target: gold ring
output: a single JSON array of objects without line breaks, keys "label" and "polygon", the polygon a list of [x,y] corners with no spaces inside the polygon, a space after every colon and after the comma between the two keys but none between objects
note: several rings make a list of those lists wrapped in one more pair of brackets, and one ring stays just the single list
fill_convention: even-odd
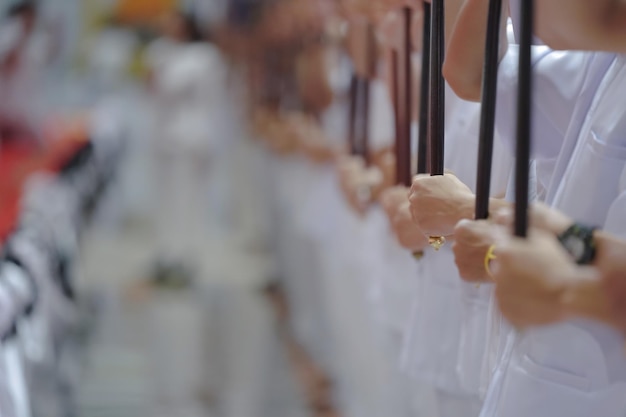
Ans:
[{"label": "gold ring", "polygon": [[435,251],[438,251],[445,245],[446,241],[445,237],[441,236],[433,236],[429,237],[429,245],[435,249]]},{"label": "gold ring", "polygon": [[494,254],[496,247],[496,245],[491,245],[488,250],[485,256],[484,260],[484,264],[485,270],[490,279],[495,281],[495,279],[492,273],[490,266],[491,261],[498,259],[496,258],[498,257]]}]

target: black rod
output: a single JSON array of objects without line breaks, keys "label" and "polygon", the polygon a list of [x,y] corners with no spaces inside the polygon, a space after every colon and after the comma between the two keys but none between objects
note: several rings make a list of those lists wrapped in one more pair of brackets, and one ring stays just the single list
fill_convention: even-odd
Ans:
[{"label": "black rod", "polygon": [[531,48],[533,35],[534,5],[534,0],[525,0],[520,3],[521,13],[519,55],[518,108],[517,121],[517,142],[516,165],[515,213],[514,234],[519,237],[526,237],[528,228],[529,169],[531,140],[531,105],[532,93]]},{"label": "black rod", "polygon": [[411,30],[413,14],[411,8],[403,7],[404,27],[403,58],[404,67],[403,76],[403,91],[404,97],[403,120],[401,142],[401,159],[396,162],[401,168],[399,179],[404,186],[411,186],[411,132],[413,109],[412,67],[411,52],[412,48],[411,35]]},{"label": "black rod", "polygon": [[362,155],[364,158],[367,165],[370,165],[371,161],[369,138],[370,97],[370,81],[376,77],[377,62],[376,39],[375,29],[372,23],[368,23],[366,27],[366,52],[366,58],[367,72],[366,76],[363,80],[362,93],[363,106],[362,111],[362,126],[361,145]]},{"label": "black rod", "polygon": [[349,94],[349,101],[348,140],[348,144],[350,151],[350,155],[356,155],[357,151],[356,144],[356,125],[357,113],[358,99],[359,79],[356,73],[353,73],[351,80]]},{"label": "black rod", "polygon": [[370,83],[369,79],[362,79],[362,109],[360,142],[359,149],[359,153],[364,159],[367,165],[369,166],[371,162],[370,154],[369,139],[370,93]]},{"label": "black rod", "polygon": [[476,219],[487,219],[489,215],[489,204],[491,181],[495,124],[496,101],[500,28],[500,24],[502,9],[502,0],[490,0],[489,6],[485,51],[485,60],[482,79],[482,91],[479,142],[477,173],[476,198],[475,215]]},{"label": "black rod", "polygon": [[417,174],[427,173],[428,136],[429,114],[429,98],[430,76],[431,16],[431,5],[427,2],[423,2],[423,38],[422,57],[421,80],[420,96],[419,127],[417,165]]},{"label": "black rod", "polygon": [[391,72],[392,92],[392,96],[394,108],[395,136],[395,148],[396,170],[396,183],[400,184],[402,181],[402,169],[401,165],[402,155],[402,147],[401,140],[403,119],[402,121],[402,112],[400,100],[399,72],[399,55],[397,50],[394,47],[391,51]]},{"label": "black rod", "polygon": [[431,175],[444,175],[444,152],[445,130],[445,85],[442,72],[445,51],[444,20],[444,0],[432,0],[431,34],[430,91],[430,170]]}]

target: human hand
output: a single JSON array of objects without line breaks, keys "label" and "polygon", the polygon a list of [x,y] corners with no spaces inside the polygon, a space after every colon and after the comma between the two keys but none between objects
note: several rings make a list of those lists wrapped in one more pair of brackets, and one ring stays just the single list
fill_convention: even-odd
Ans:
[{"label": "human hand", "polygon": [[486,269],[485,264],[485,258],[491,246],[495,243],[496,237],[499,233],[502,233],[502,229],[487,221],[461,220],[455,228],[454,233],[455,239],[452,245],[452,249],[455,256],[455,263],[459,271],[460,276],[464,281],[477,283],[484,282],[492,282],[492,278]]},{"label": "human hand", "polygon": [[592,316],[604,308],[601,297],[597,297],[599,284],[598,273],[594,268],[577,266],[552,233],[537,229],[532,229],[527,239],[521,239],[504,233],[498,241],[496,251],[497,259],[493,267],[496,286],[496,295],[501,312],[514,325],[521,328],[529,326],[546,325],[561,321],[578,314]]},{"label": "human hand", "polygon": [[419,175],[414,178],[409,196],[410,207],[413,220],[424,233],[430,236],[449,236],[453,235],[456,224],[463,219],[473,218],[475,197],[470,189],[455,176],[448,173],[442,176]]}]

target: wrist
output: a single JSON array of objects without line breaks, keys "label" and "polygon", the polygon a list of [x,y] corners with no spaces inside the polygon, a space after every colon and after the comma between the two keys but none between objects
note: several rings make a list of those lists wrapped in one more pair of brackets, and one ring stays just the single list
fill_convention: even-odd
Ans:
[{"label": "wrist", "polygon": [[594,263],[596,257],[597,249],[596,228],[588,227],[578,223],[574,223],[564,229],[560,227],[561,232],[557,234],[558,239],[562,246],[570,255],[573,261],[579,265],[589,265]]},{"label": "wrist", "polygon": [[571,276],[580,275],[577,277],[571,278],[566,286],[562,289],[561,300],[564,316],[573,318],[580,317],[599,321],[610,325],[614,324],[612,309],[601,281],[596,275],[591,268],[584,267],[577,271],[573,271]]},{"label": "wrist", "polygon": [[623,243],[609,234],[599,229],[596,229],[593,234],[593,238],[596,250],[596,256],[592,264],[595,266],[601,266],[602,260],[609,259],[614,256],[621,256],[623,248]]},{"label": "wrist", "polygon": [[557,236],[564,234],[567,230],[577,224],[573,220],[565,216],[555,216],[550,222],[549,226],[549,230]]},{"label": "wrist", "polygon": [[475,216],[475,209],[476,199],[474,194],[467,193],[461,198],[457,201],[458,205],[457,216],[455,226],[459,222],[463,220],[474,220]]}]

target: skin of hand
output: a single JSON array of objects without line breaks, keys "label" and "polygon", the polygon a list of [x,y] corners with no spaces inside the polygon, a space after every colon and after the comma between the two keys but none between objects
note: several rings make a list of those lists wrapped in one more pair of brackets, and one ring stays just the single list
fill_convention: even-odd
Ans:
[{"label": "skin of hand", "polygon": [[373,178],[371,183],[373,200],[379,201],[382,192],[393,186],[395,179],[395,156],[393,152],[390,148],[384,148],[373,154],[372,161],[375,172],[368,174]]},{"label": "skin of hand", "polygon": [[495,243],[497,233],[501,232],[501,229],[496,227],[491,223],[487,221],[461,220],[455,228],[454,233],[455,239],[452,245],[452,249],[455,256],[455,263],[459,271],[460,276],[464,281],[475,283],[493,282],[485,269],[484,260],[488,250]]},{"label": "skin of hand", "polygon": [[275,152],[281,155],[287,155],[296,152],[300,147],[300,140],[303,130],[311,126],[311,120],[306,115],[295,112],[288,114],[278,115],[270,119],[266,127],[264,137],[269,147]]},{"label": "skin of hand", "polygon": [[475,197],[471,190],[453,174],[446,174],[442,176],[419,175],[414,178],[409,195],[410,208],[413,220],[420,229],[429,236],[450,236],[454,234],[454,229],[459,220],[473,218]]},{"label": "skin of hand", "polygon": [[403,27],[401,15],[398,10],[391,10],[381,20],[377,26],[377,32],[379,41],[384,48],[400,50],[403,44]]},{"label": "skin of hand", "polygon": [[497,243],[497,258],[493,266],[497,300],[502,313],[511,323],[519,328],[552,324],[577,316],[593,318],[605,321],[610,321],[609,303],[603,293],[598,271],[591,267],[579,267],[573,263],[569,255],[562,247],[552,233],[532,228],[527,239],[521,239],[511,236],[507,233],[501,233]]},{"label": "skin of hand", "polygon": [[272,131],[272,134],[268,138],[268,144],[271,150],[276,153],[283,156],[292,154],[298,149],[298,144],[295,136],[288,131],[278,128]]},{"label": "skin of hand", "polygon": [[266,109],[262,108],[255,110],[253,117],[253,128],[256,136],[261,140],[272,150],[277,153],[282,154],[290,152],[295,147],[295,137],[288,132],[283,122],[281,122],[277,114]]},{"label": "skin of hand", "polygon": [[626,333],[626,257],[623,256],[626,251],[626,242],[604,232],[596,232],[594,236],[596,244],[596,258],[594,264],[598,267],[601,272],[604,292],[611,304],[611,309],[615,327]]},{"label": "skin of hand", "polygon": [[396,214],[399,208],[403,203],[408,202],[408,198],[409,188],[402,186],[393,186],[395,187],[390,187],[381,192],[379,199],[381,206],[389,220],[391,222],[393,218]]},{"label": "skin of hand", "polygon": [[[543,203],[538,202],[532,204],[529,214],[529,219],[531,227],[549,232],[556,236],[560,235],[568,229],[574,222],[573,220],[563,213],[555,209],[550,207]],[[511,205],[497,210],[493,218],[496,223],[505,226],[512,226],[514,219],[514,213]]]},{"label": "skin of hand", "polygon": [[543,0],[536,3],[536,32],[541,39],[552,48],[568,50],[597,50],[620,53],[626,53],[626,2],[619,0]]},{"label": "skin of hand", "polygon": [[379,200],[383,209],[386,214],[393,232],[399,244],[404,248],[414,252],[423,250],[428,244],[428,239],[420,229],[413,223],[410,211],[410,205],[407,197],[409,189],[403,186],[396,186],[387,189],[381,193]]},{"label": "skin of hand", "polygon": [[[625,242],[601,231],[597,231],[594,235],[596,246],[596,256],[593,268],[576,266],[558,243],[559,251],[555,246],[556,236],[564,232],[574,221],[559,211],[538,202],[531,207],[530,221],[538,241],[545,240],[550,236],[549,242],[537,246],[536,250],[551,249],[543,254],[548,257],[553,256],[555,269],[561,264],[560,279],[567,279],[568,283],[561,300],[562,307],[569,316],[580,316],[604,322],[626,332],[626,285],[624,281],[626,266],[623,255],[626,248]],[[501,210],[495,217],[497,222],[509,228],[512,222],[512,213],[510,209]],[[502,247],[498,244],[496,248],[497,265],[501,264]],[[569,261],[567,265],[561,256],[564,252]],[[536,259],[529,256],[527,263],[534,263]],[[597,279],[601,273],[602,279]]]},{"label": "skin of hand", "polygon": [[330,86],[328,78],[328,72],[326,68],[326,51],[324,47],[320,46],[310,46],[300,53],[296,59],[295,70],[299,97],[306,109],[315,114],[319,114],[325,110],[333,102],[333,92]]},{"label": "skin of hand", "polygon": [[[361,157],[353,156],[345,156],[338,162],[338,167],[340,186],[347,201],[351,208],[360,216],[364,216],[371,201],[372,196],[371,189],[372,178],[370,178],[373,172],[366,167],[365,162]],[[368,195],[361,195],[364,189],[369,190]]]},{"label": "skin of hand", "polygon": [[318,139],[307,139],[300,142],[300,149],[312,162],[319,164],[325,164],[333,162],[341,152],[342,150],[329,144],[322,136]]},{"label": "skin of hand", "polygon": [[602,282],[605,293],[611,304],[611,309],[616,325],[622,332],[626,333],[626,257],[623,256],[626,251],[626,244],[622,241],[617,241],[610,245],[606,245],[604,249],[598,247],[598,250],[603,252],[602,258],[602,262],[599,262],[599,267],[602,273]]},{"label": "skin of hand", "polygon": [[312,118],[301,116],[292,118],[291,122],[298,138],[297,141],[298,150],[308,157],[313,162],[321,164],[333,162],[341,152],[340,148],[332,145],[317,122]]},{"label": "skin of hand", "polygon": [[[371,23],[377,28],[375,55],[382,55],[382,48],[399,48],[402,42],[401,21],[398,10],[403,7],[411,7],[415,12],[412,31],[417,35],[417,40],[421,39],[422,16],[422,2],[418,0],[343,0],[343,10],[351,22],[346,40],[346,45],[355,67],[355,71],[362,76],[369,78],[376,76],[376,69],[372,69],[368,59],[369,53],[366,42],[367,37],[366,24]],[[462,0],[447,0],[446,4],[459,4]],[[414,38],[415,46],[421,45],[421,40],[417,42]],[[451,11],[458,8],[450,7]]]},{"label": "skin of hand", "polygon": [[371,79],[377,76],[377,69],[374,63],[377,62],[380,52],[379,46],[371,36],[370,28],[368,20],[364,19],[357,19],[350,22],[345,40],[346,49],[353,63],[354,72],[361,77],[365,79]]},{"label": "skin of hand", "polygon": [[399,206],[394,217],[392,218],[391,225],[393,231],[399,244],[404,248],[410,251],[415,252],[422,251],[429,246],[429,240],[425,234],[418,228],[412,220],[410,209],[410,203],[406,201],[399,205]]},{"label": "skin of hand", "polygon": [[358,19],[359,18],[364,18],[375,24],[379,23],[391,10],[398,9],[402,7],[410,7],[416,9],[421,9],[421,0],[342,0],[343,9],[347,16]]}]

